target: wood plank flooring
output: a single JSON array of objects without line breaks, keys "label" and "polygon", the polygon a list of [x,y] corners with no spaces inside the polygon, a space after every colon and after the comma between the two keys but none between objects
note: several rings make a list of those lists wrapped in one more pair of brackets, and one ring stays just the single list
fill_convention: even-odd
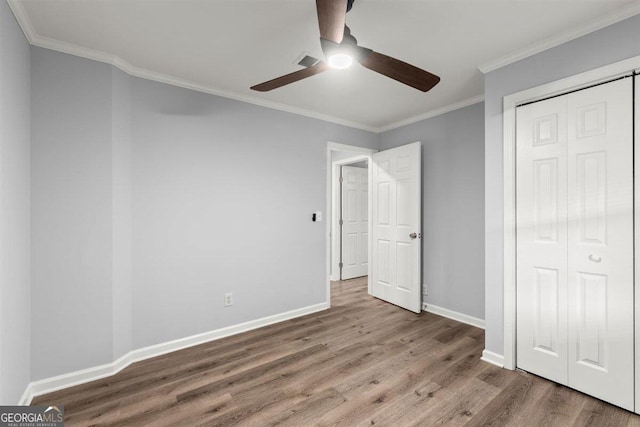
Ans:
[{"label": "wood plank flooring", "polygon": [[64,404],[66,425],[155,425],[258,426],[281,425],[401,426],[458,425],[566,426],[640,426],[640,417],[580,393],[529,374],[501,369],[479,360],[485,343],[483,330],[428,313],[417,315],[368,296],[366,292],[366,278],[332,283],[332,309],[136,363],[114,376],[34,398],[34,405]]}]

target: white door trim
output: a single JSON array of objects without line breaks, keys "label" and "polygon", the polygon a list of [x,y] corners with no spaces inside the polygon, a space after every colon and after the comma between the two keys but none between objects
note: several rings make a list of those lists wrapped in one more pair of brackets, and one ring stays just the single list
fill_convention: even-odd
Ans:
[{"label": "white door trim", "polygon": [[[333,220],[334,202],[332,199],[335,179],[335,171],[332,162],[332,151],[350,151],[354,153],[354,157],[343,160],[344,161],[351,162],[353,158],[359,157],[358,162],[368,158],[369,174],[369,183],[371,180],[371,165],[370,154],[377,152],[379,150],[331,142],[327,142],[326,159],[326,207],[327,211],[326,232],[326,301],[329,307],[331,303],[330,293],[331,269],[331,237]],[[371,200],[369,200],[369,224],[371,224]],[[371,267],[371,263],[369,263],[369,270]],[[339,163],[343,161],[335,161]]]},{"label": "white door trim", "polygon": [[[634,173],[635,180],[634,185],[635,194],[634,195],[634,228],[635,232],[634,239],[634,249],[635,253],[634,266],[634,275],[635,281],[634,285],[635,293],[635,305],[634,309],[635,317],[635,412],[640,412],[640,291],[637,290],[638,281],[638,274],[640,274],[640,256],[637,255],[638,248],[640,248],[640,232],[635,224],[640,224],[640,173]],[[640,75],[636,74],[634,78],[635,93],[634,94],[635,110],[634,125],[635,123],[634,134],[634,157],[634,165],[640,165],[640,149],[637,148],[640,143]]]},{"label": "white door trim", "polygon": [[[515,154],[516,134],[516,106],[528,102],[538,100],[589,86],[621,76],[640,71],[640,56],[638,56],[553,82],[505,96],[503,100],[503,233],[503,319],[504,367],[513,370],[516,365],[516,231],[516,196],[515,192],[516,162]],[[634,196],[635,200],[640,200],[640,189],[636,187]],[[636,318],[636,331],[640,324],[640,319]],[[640,230],[636,229],[636,240],[640,234]],[[637,392],[640,384],[636,384]],[[637,358],[636,365],[640,366]]]}]

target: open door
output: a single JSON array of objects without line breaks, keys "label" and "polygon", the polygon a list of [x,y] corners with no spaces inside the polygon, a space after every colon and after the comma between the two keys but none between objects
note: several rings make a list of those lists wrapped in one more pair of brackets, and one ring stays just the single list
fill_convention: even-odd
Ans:
[{"label": "open door", "polygon": [[372,202],[371,241],[371,270],[370,279],[372,295],[381,299],[417,313],[421,310],[421,145],[418,142],[373,154],[370,189]]}]

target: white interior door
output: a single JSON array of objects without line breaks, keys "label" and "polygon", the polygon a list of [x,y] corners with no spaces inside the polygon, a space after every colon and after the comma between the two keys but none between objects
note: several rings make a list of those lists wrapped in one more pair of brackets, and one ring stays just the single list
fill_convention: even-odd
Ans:
[{"label": "white interior door", "polygon": [[342,166],[341,171],[342,184],[341,197],[341,279],[344,280],[367,275],[368,267],[368,169],[360,167]]},{"label": "white interior door", "polygon": [[632,88],[631,79],[624,79],[517,108],[517,366],[630,410],[634,409],[633,228],[633,145]]},{"label": "white interior door", "polygon": [[372,265],[370,278],[373,296],[392,303],[417,313],[421,311],[421,147],[419,142],[372,154],[372,173],[371,190],[372,196],[371,259]]}]

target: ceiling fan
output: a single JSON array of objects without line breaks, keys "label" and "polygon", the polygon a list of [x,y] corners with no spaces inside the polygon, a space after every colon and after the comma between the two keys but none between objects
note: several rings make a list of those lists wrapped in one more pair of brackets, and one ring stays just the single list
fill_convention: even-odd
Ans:
[{"label": "ceiling fan", "polygon": [[327,62],[320,61],[304,69],[285,75],[251,87],[252,90],[264,92],[275,89],[334,68],[338,69],[347,68],[352,65],[354,60],[367,68],[426,93],[441,80],[438,76],[399,60],[357,45],[357,41],[345,23],[346,19],[346,14],[352,7],[354,0],[316,0],[316,5],[320,34],[320,43]]}]

